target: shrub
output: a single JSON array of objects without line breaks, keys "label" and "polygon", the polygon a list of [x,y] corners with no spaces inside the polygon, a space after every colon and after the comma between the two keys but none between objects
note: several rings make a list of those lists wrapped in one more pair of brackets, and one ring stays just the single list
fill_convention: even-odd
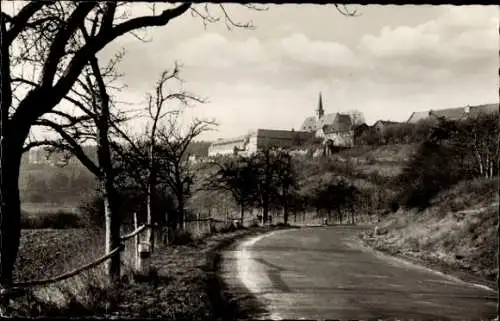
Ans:
[{"label": "shrub", "polygon": [[192,233],[188,231],[184,230],[175,230],[174,233],[173,239],[171,243],[171,244],[176,245],[191,245],[195,243],[195,238],[194,238]]},{"label": "shrub", "polygon": [[413,207],[421,209],[428,207],[431,199],[441,191],[449,187],[465,177],[466,175],[459,163],[459,159],[454,149],[448,146],[430,141],[427,141],[422,144],[417,152],[412,158],[401,174],[398,178],[401,190],[398,196],[402,204],[408,207]]},{"label": "shrub", "polygon": [[104,228],[104,202],[101,196],[94,193],[90,195],[83,199],[78,207],[78,210],[82,216],[87,222],[91,226],[100,228]]},{"label": "shrub", "polygon": [[399,203],[397,201],[393,200],[390,205],[391,210],[393,213],[398,211],[400,206],[399,207]]},{"label": "shrub", "polygon": [[[117,210],[122,215],[122,223],[125,225],[133,225],[133,213],[137,213],[139,222],[146,222],[146,196],[138,191],[130,190],[119,191],[116,203],[118,206]],[[83,199],[78,207],[80,213],[90,226],[100,228],[104,228],[104,202],[102,197],[98,192],[94,192]],[[170,195],[158,194],[155,200],[155,208],[153,212],[153,220],[164,226],[165,224],[167,213],[171,213],[175,212],[175,205]]]},{"label": "shrub", "polygon": [[21,229],[57,229],[80,228],[86,225],[84,220],[82,220],[81,216],[77,214],[71,212],[59,211],[51,213],[52,212],[28,213],[23,211],[21,217]]}]

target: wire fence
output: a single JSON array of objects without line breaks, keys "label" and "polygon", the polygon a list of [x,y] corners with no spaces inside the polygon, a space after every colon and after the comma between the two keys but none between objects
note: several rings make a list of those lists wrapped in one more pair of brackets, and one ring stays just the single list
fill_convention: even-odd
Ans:
[{"label": "wire fence", "polygon": [[[121,253],[122,270],[134,269],[138,255],[138,244],[149,241],[145,238],[147,229],[152,229],[156,247],[163,246],[168,244],[169,233],[173,234],[171,230],[160,228],[156,225],[150,225],[144,224],[138,227],[136,223],[132,232],[126,233],[123,228],[119,246],[108,253],[89,263],[73,270],[54,277],[45,279],[14,283],[9,289],[0,289],[0,315],[6,310],[5,306],[8,305],[9,299],[21,294],[28,288],[38,286],[42,286],[66,280],[98,266],[104,263],[119,253]],[[226,218],[201,218],[188,220],[184,222],[182,230],[189,233],[194,237],[199,238],[230,228],[232,226],[241,225],[240,218],[235,215],[226,215]],[[322,224],[323,220],[314,213],[309,212],[307,213],[290,213],[288,223],[295,225],[307,225]],[[248,226],[256,224],[262,224],[262,217],[253,213],[245,216],[243,226]],[[275,213],[270,213],[270,220],[265,224],[274,224],[283,223],[283,216]]]},{"label": "wire fence", "polygon": [[134,267],[133,262],[137,259],[136,242],[134,242],[134,237],[140,237],[141,234],[149,229],[157,229],[157,225],[149,225],[145,224],[136,228],[131,232],[120,237],[120,244],[108,253],[89,263],[70,271],[51,278],[22,282],[13,282],[8,288],[0,287],[0,317],[8,316],[10,300],[17,296],[23,295],[28,288],[48,285],[63,281],[81,274],[102,264],[122,252],[126,254],[121,257],[121,264],[128,267]]}]

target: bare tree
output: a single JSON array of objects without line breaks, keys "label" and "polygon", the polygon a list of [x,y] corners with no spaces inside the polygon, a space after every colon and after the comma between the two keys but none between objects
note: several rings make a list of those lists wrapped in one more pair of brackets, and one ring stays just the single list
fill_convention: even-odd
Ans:
[{"label": "bare tree", "polygon": [[[204,132],[212,129],[217,125],[215,121],[195,119],[188,125],[186,129],[183,129],[180,123],[180,114],[170,114],[167,124],[158,131],[158,158],[161,162],[166,173],[163,175],[165,182],[171,189],[177,201],[177,210],[175,216],[169,219],[169,223],[172,228],[176,229],[178,224],[182,228],[184,228],[186,196],[189,196],[191,192],[191,186],[193,185],[194,175],[190,161],[190,156],[187,151],[189,146],[194,139]],[[192,96],[188,99],[203,103],[202,99]]]},{"label": "bare tree", "polygon": [[472,152],[477,165],[477,171],[479,175],[488,178],[493,178],[498,171],[499,157],[499,143],[498,139],[499,135],[498,113],[491,115],[481,115],[478,117],[468,120],[464,126],[463,131],[465,138],[468,142],[467,146]]},{"label": "bare tree", "polygon": [[[113,1],[102,2],[88,1],[79,2],[59,1],[31,1],[20,3],[21,7],[8,14],[3,5],[0,17],[0,73],[1,107],[0,114],[1,150],[0,161],[2,178],[0,208],[0,288],[9,288],[12,282],[12,273],[20,242],[20,203],[18,179],[24,145],[36,121],[51,111],[66,98],[84,69],[95,56],[106,46],[125,34],[131,34],[142,40],[135,32],[150,27],[165,26],[171,21],[189,12],[202,19],[204,24],[223,20],[228,27],[253,27],[251,23],[240,23],[233,21],[224,5],[198,5],[190,3],[172,4],[165,5],[164,10],[158,10],[156,5],[151,6],[151,13],[131,18],[130,7],[132,3]],[[17,77],[30,80],[37,85],[25,90],[19,90],[11,80]],[[255,10],[266,9],[246,4],[248,8]],[[85,29],[89,39],[83,41]],[[15,72],[21,72],[21,76],[14,76]],[[31,71],[26,75],[25,70]]]},{"label": "bare tree", "polygon": [[357,110],[351,110],[345,113],[351,117],[352,125],[354,126],[358,126],[365,123],[365,118],[362,112],[361,112]]},{"label": "bare tree", "polygon": [[[165,70],[161,74],[155,88],[154,94],[149,94],[147,110],[152,123],[151,130],[147,132],[148,138],[149,150],[148,155],[147,212],[147,223],[152,224],[153,211],[154,207],[153,201],[153,197],[156,193],[155,189],[156,183],[157,161],[156,159],[157,139],[161,140],[161,144],[163,148],[164,156],[168,159],[167,168],[174,173],[174,178],[172,182],[170,179],[171,175],[167,175],[167,184],[169,184],[177,197],[178,201],[183,188],[178,185],[183,184],[181,174],[181,161],[190,142],[205,130],[206,130],[209,123],[201,121],[197,121],[189,128],[189,132],[184,136],[180,134],[177,122],[179,116],[182,112],[182,107],[188,105],[193,102],[204,103],[203,99],[182,90],[178,91],[167,88],[173,82],[179,82],[183,81],[179,77],[179,66],[176,62],[172,71]],[[152,247],[154,247],[154,237],[151,228],[146,236]],[[180,103],[181,108],[168,108],[167,103]],[[166,118],[167,123],[167,127],[161,125],[160,122]]]},{"label": "bare tree", "polygon": [[255,197],[257,187],[256,176],[251,162],[246,158],[240,157],[236,159],[228,159],[224,162],[218,161],[213,161],[212,163],[217,169],[213,174],[206,178],[203,188],[207,190],[213,190],[226,191],[230,192],[234,200],[240,206],[240,217],[241,225],[244,226],[244,218],[245,210],[252,205]]},{"label": "bare tree", "polygon": [[[120,52],[106,67],[101,68],[96,57],[90,58],[90,65],[83,70],[82,76],[77,81],[79,90],[73,88],[67,98],[79,109],[80,115],[76,116],[64,111],[54,110],[48,113],[34,123],[34,125],[47,128],[58,134],[59,139],[32,140],[23,147],[25,151],[35,146],[50,146],[51,151],[65,152],[66,157],[77,157],[84,166],[98,178],[100,191],[104,200],[105,230],[106,234],[105,251],[107,255],[120,246],[120,214],[117,210],[117,195],[115,183],[115,171],[112,160],[112,147],[117,144],[109,140],[113,128],[118,128],[119,123],[128,119],[119,111],[112,112],[111,107],[113,103],[107,89],[117,77],[115,68],[117,63],[123,56]],[[107,265],[107,272],[111,283],[116,285],[120,276],[120,257],[119,253],[111,258]],[[93,160],[91,156],[85,153],[82,145],[88,141],[93,141],[97,147],[97,161]],[[57,118],[50,118],[51,114],[55,114]]]},{"label": "bare tree", "polygon": [[276,159],[274,160],[275,174],[275,183],[278,188],[278,195],[281,205],[283,208],[283,213],[284,223],[288,224],[290,206],[291,201],[291,197],[293,193],[296,188],[296,181],[297,177],[292,165],[292,159],[290,153],[286,150],[279,150],[276,155]]},{"label": "bare tree", "polygon": [[[3,4],[0,19],[0,64],[1,110],[0,114],[2,183],[0,197],[0,288],[8,288],[12,282],[12,272],[19,245],[20,233],[20,205],[18,179],[24,145],[35,122],[44,115],[52,111],[68,94],[91,59],[107,45],[122,36],[148,27],[163,26],[189,11],[201,17],[205,24],[223,19],[230,25],[241,26],[231,20],[226,10],[220,10],[218,16],[208,9],[200,16],[198,6],[191,3],[173,4],[158,12],[153,5],[151,14],[130,18],[129,3],[115,1],[99,2],[30,1],[22,3],[20,8],[11,13],[5,12]],[[37,85],[20,91],[11,80],[17,77],[32,81]],[[14,76],[15,72],[22,72],[30,69],[29,75]],[[82,41],[84,28],[89,36],[87,41]]]}]

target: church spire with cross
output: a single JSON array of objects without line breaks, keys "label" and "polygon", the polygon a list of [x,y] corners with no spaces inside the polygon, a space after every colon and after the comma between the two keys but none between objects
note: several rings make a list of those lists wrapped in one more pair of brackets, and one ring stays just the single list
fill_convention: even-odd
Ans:
[{"label": "church spire with cross", "polygon": [[324,111],[322,98],[322,94],[320,91],[319,96],[318,107],[317,111],[317,115],[318,119],[321,119],[324,115]]}]

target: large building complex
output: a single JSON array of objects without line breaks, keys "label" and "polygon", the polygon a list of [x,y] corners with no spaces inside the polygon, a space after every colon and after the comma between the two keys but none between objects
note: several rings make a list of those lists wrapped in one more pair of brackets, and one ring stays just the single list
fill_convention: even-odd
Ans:
[{"label": "large building complex", "polygon": [[322,96],[320,92],[316,115],[306,118],[301,127],[301,131],[259,129],[246,135],[228,139],[219,139],[210,146],[208,156],[225,155],[249,155],[261,149],[269,147],[276,147],[300,149],[302,144],[315,138],[319,138],[330,145],[340,147],[352,147],[354,134],[352,121],[349,115],[337,113],[325,114],[324,112]]},{"label": "large building complex", "polygon": [[295,131],[263,129],[259,129],[239,137],[228,139],[220,139],[215,142],[209,147],[208,156],[227,155],[250,155],[265,148],[275,147],[286,148],[290,148],[299,147],[306,142],[314,138],[314,134],[310,132],[300,131]]}]

